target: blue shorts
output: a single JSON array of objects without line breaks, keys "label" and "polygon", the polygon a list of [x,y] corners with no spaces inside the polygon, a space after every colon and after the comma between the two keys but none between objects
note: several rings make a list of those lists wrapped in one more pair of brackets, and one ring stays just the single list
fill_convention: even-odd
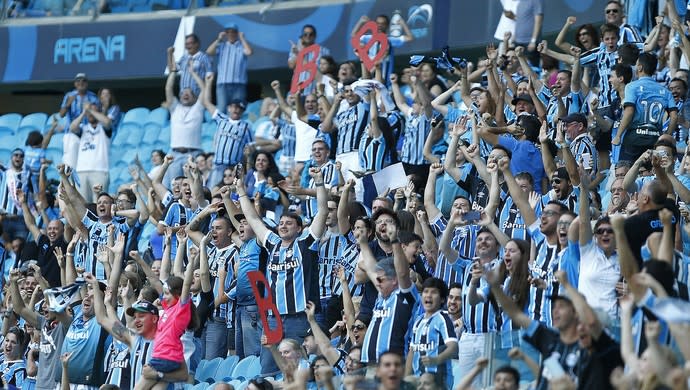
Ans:
[{"label": "blue shorts", "polygon": [[181,362],[177,362],[164,359],[155,358],[151,358],[147,364],[157,371],[164,373],[168,373],[173,372],[177,370],[181,367]]}]

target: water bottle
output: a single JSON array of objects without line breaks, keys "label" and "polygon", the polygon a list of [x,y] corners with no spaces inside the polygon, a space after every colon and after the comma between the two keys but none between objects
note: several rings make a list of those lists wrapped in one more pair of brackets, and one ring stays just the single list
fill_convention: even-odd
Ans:
[{"label": "water bottle", "polygon": [[389,34],[391,37],[395,38],[399,37],[403,35],[403,29],[401,24],[402,18],[400,10],[395,10],[392,17],[390,21]]}]

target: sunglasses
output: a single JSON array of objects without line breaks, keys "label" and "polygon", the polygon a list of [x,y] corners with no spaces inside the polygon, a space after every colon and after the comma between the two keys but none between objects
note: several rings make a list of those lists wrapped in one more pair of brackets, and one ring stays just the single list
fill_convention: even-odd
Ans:
[{"label": "sunglasses", "polygon": [[607,15],[608,14],[618,13],[620,11],[617,9],[608,9],[605,11]]},{"label": "sunglasses", "polygon": [[313,36],[316,34],[313,32],[303,32],[303,36]]},{"label": "sunglasses", "polygon": [[595,234],[599,235],[608,234],[613,234],[614,232],[615,231],[611,228],[600,228],[595,231]]},{"label": "sunglasses", "polygon": [[352,331],[356,330],[360,330],[360,331],[365,329],[366,327],[365,325],[359,324],[354,324],[356,325],[352,325],[351,328]]},{"label": "sunglasses", "polygon": [[551,181],[552,183],[557,185],[561,184],[562,180],[561,178],[553,178]]},{"label": "sunglasses", "polygon": [[24,154],[22,153],[15,153],[11,156],[15,157],[19,157],[23,158],[24,156]]}]

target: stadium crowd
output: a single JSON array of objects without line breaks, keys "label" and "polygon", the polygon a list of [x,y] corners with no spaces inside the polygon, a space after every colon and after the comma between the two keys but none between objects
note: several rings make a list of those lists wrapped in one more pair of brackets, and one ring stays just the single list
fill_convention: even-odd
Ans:
[{"label": "stadium crowd", "polygon": [[[443,50],[438,56],[413,56],[408,64],[394,64],[391,50],[415,39],[406,24],[393,36],[387,16],[362,17],[351,33],[369,48],[356,50],[368,61],[337,63],[317,41],[316,27],[306,24],[286,63],[296,74],[288,94],[278,79],[269,84],[275,95],[264,99],[260,115],[269,119],[254,125],[245,119],[248,57],[253,50],[236,24],[228,25],[204,51],[196,35],[186,36],[184,56],[178,62],[169,48],[164,107],[170,112],[170,150],[152,152],[153,169],[146,171],[138,157],[130,166],[131,182],[108,194],[110,140],[117,134],[121,115],[112,90],[89,91],[87,74],[77,74],[48,133],[31,132],[0,175],[3,244],[1,381],[9,389],[167,389],[206,381],[201,368],[218,359],[256,360],[261,370],[234,382],[248,389],[478,389],[492,386],[496,389],[687,389],[690,370],[688,279],[690,275],[690,153],[687,147],[690,113],[687,109],[690,44],[684,9],[671,2],[641,25],[625,24],[626,4],[608,1],[600,30],[588,24],[577,28],[573,44],[566,40],[576,19],[569,16],[554,43],[540,42],[543,0],[526,1],[503,14],[516,25],[474,65]],[[48,161],[45,150],[53,134],[64,130],[62,163]],[[202,150],[201,135],[205,114],[217,124],[212,150]],[[380,188],[394,172],[406,174],[399,188]],[[236,377],[223,372],[214,389],[231,388]],[[59,170],[59,185],[53,186],[45,173],[52,162]],[[304,64],[317,64],[315,73]]]}]

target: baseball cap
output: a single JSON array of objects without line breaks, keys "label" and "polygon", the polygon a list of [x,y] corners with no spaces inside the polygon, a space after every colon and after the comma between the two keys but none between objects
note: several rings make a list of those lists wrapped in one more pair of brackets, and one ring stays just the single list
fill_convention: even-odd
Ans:
[{"label": "baseball cap", "polygon": [[580,113],[572,113],[560,119],[565,123],[579,122],[580,123],[586,128],[588,125],[586,116]]},{"label": "baseball cap", "polygon": [[135,312],[146,313],[152,314],[158,316],[159,314],[158,308],[150,302],[145,300],[141,300],[134,303],[131,307],[126,310],[126,314],[133,317]]},{"label": "baseball cap", "polygon": [[238,30],[238,27],[236,23],[232,22],[231,23],[227,23],[224,27],[225,30]]},{"label": "baseball cap", "polygon": [[87,75],[84,73],[77,73],[74,78],[75,81],[81,79],[85,80],[86,81],[88,80]]},{"label": "baseball cap", "polygon": [[531,95],[523,94],[515,97],[512,101],[512,105],[516,105],[518,101],[523,101],[533,105],[534,104],[532,98],[529,96]]},{"label": "baseball cap", "polygon": [[556,170],[552,178],[557,178],[566,180],[570,180],[570,177],[565,167],[561,167]]}]

